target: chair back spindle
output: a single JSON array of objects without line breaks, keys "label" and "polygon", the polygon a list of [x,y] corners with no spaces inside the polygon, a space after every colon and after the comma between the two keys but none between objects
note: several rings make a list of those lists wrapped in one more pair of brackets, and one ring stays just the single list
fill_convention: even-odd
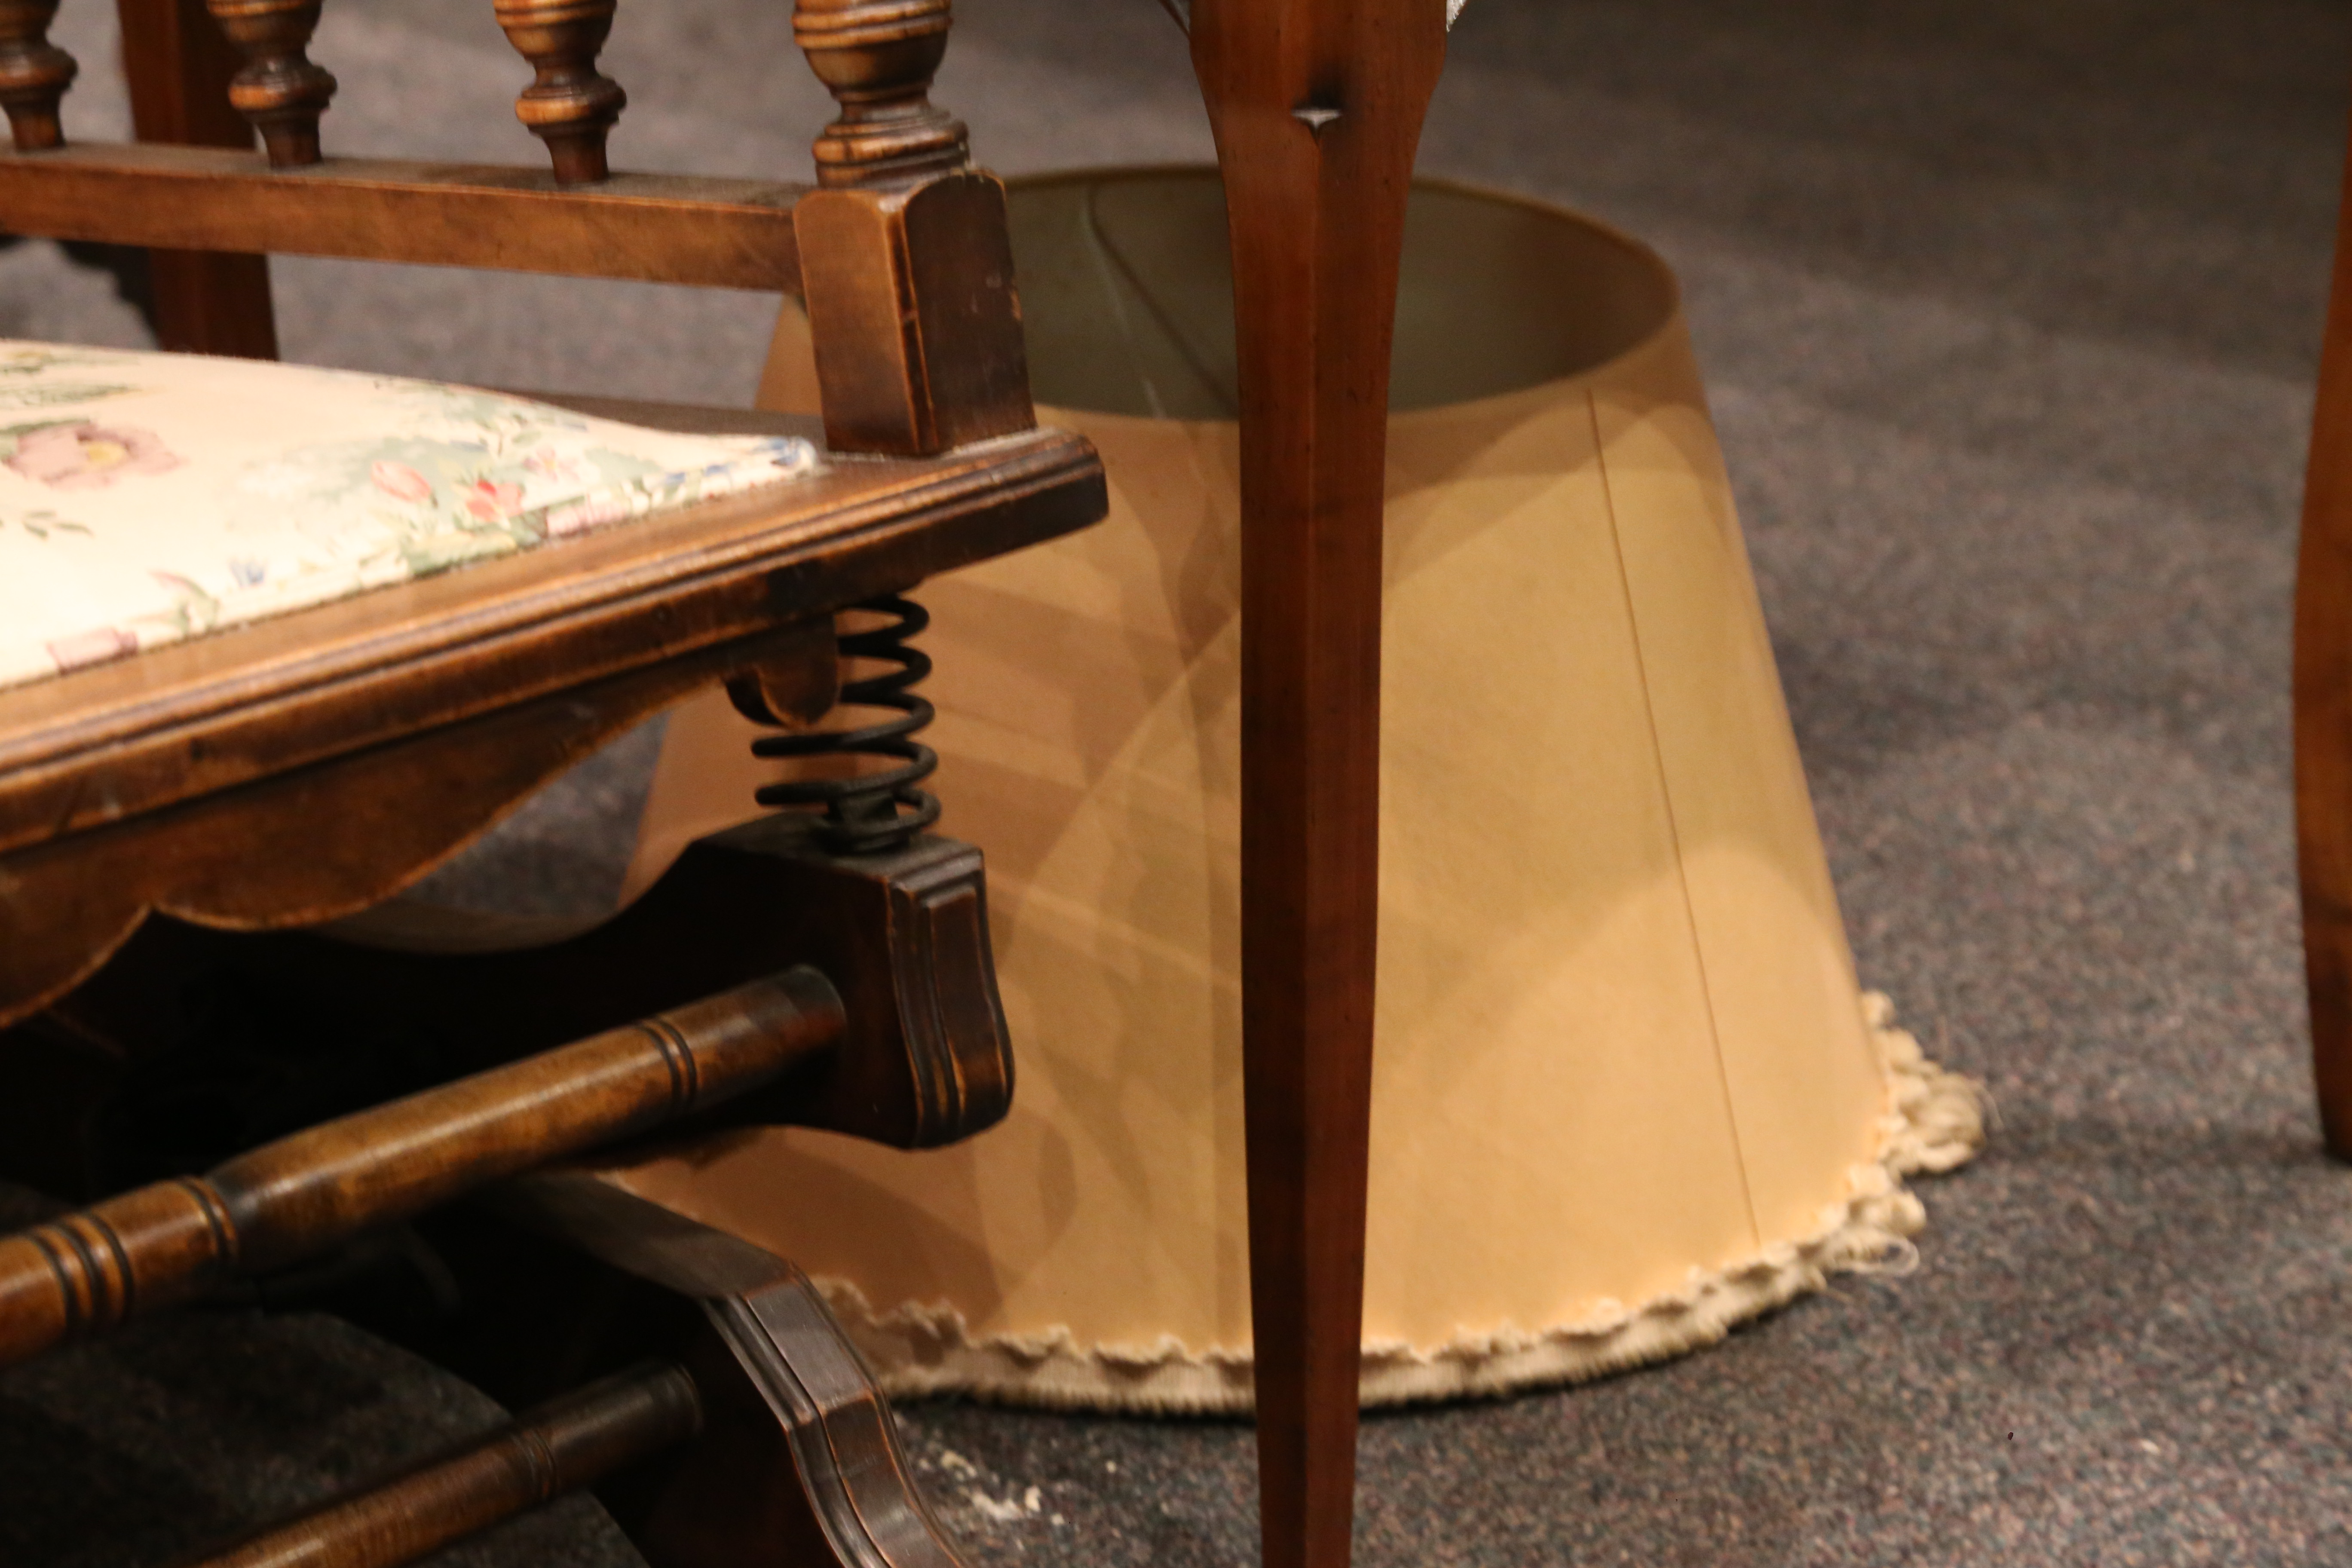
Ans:
[{"label": "chair back spindle", "polygon": [[332,75],[309,59],[306,50],[321,15],[322,0],[206,0],[210,13],[247,62],[229,84],[230,103],[259,131],[272,168],[302,167],[321,162],[319,122],[338,86]]},{"label": "chair back spindle", "polygon": [[517,117],[548,146],[558,184],[593,184],[609,177],[605,140],[627,101],[624,89],[596,69],[596,58],[608,38],[616,8],[615,0],[496,0],[497,19],[512,45],[532,66],[537,77],[517,100]]},{"label": "chair back spindle", "polygon": [[[616,18],[616,0],[492,0],[499,25],[534,73],[517,102],[518,118],[548,146],[553,175],[513,168],[321,155],[320,124],[338,83],[308,56],[323,0],[121,0],[143,138],[183,145],[64,146],[57,111],[75,63],[46,39],[59,0],[0,0],[0,103],[11,114],[16,149],[0,153],[0,229],[151,247],[171,256],[293,253],[797,291],[805,303],[829,446],[836,452],[921,458],[1034,428],[1001,182],[970,164],[967,128],[929,96],[951,26],[951,0],[795,0],[794,37],[838,110],[812,149],[818,184],[610,173],[606,143],[627,97],[596,65]],[[190,93],[218,104],[217,80],[233,52],[226,106],[261,135],[265,159],[227,146],[219,128],[194,135]],[[171,334],[194,347],[267,353],[273,338],[265,319],[253,331]],[[236,284],[239,323],[265,309],[257,266],[207,266]],[[197,46],[189,27],[206,13],[223,47]]]},{"label": "chair back spindle", "polygon": [[61,99],[78,73],[78,64],[68,53],[47,41],[47,33],[56,16],[58,0],[0,0],[0,107],[5,105],[16,150],[26,153],[46,151],[63,145],[60,114]]},{"label": "chair back spindle", "polygon": [[796,0],[795,39],[842,110],[814,147],[820,187],[803,198],[793,212],[803,289],[829,443],[835,449],[918,456],[1034,427],[1002,186],[993,176],[970,168],[966,127],[929,101],[929,83],[945,53],[951,0]]},{"label": "chair back spindle", "polygon": [[965,124],[930,103],[928,91],[944,56],[951,19],[950,0],[799,0],[794,17],[795,40],[840,107],[840,115],[819,137],[814,148],[818,181],[824,187],[870,186],[906,183],[965,167],[970,158]]}]

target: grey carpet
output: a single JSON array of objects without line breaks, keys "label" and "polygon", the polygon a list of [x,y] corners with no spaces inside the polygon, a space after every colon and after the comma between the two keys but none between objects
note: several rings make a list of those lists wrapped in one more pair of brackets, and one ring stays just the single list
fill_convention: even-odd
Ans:
[{"label": "grey carpet", "polygon": [[[2352,15],[2322,0],[1475,0],[1457,32],[1423,166],[1580,203],[1657,243],[1681,270],[1860,963],[1944,1061],[1990,1084],[2000,1111],[1992,1147],[1973,1168],[1933,1185],[1917,1276],[1842,1284],[1693,1359],[1577,1391],[1372,1419],[1364,1435],[1360,1557],[1367,1563],[2352,1563],[2352,1173],[2322,1163],[2307,1103],[2288,809],[2286,658],[2294,507],[2342,149]],[[446,1385],[329,1324],[203,1323],[88,1354],[118,1370],[82,1388],[46,1366],[0,1381],[0,1468],[12,1513],[48,1510],[51,1545],[6,1561],[100,1565],[180,1499],[215,1520],[320,1483],[383,1433],[488,1418]],[[756,300],[291,262],[279,266],[289,353],[310,360],[501,382],[726,400],[748,395],[766,321]],[[1249,1434],[1242,1426],[1071,1419],[942,1404],[904,1413],[913,1447],[975,1564],[1233,1564],[1254,1554]],[[1204,155],[1179,39],[1149,0],[969,0],[941,97],[971,118],[981,153],[1003,169]],[[796,171],[819,104],[790,58],[783,5],[671,0],[625,13],[611,64],[635,98],[616,155],[635,165]],[[478,2],[381,0],[331,11],[319,53],[347,82],[328,133],[340,145],[513,157],[526,152],[504,104],[521,79]],[[101,284],[31,248],[0,258],[0,330],[134,340]],[[236,1334],[275,1335],[283,1373],[266,1409],[215,1368]],[[515,1565],[627,1560],[519,1536],[469,1560]],[[206,1436],[279,1423],[305,1468]],[[95,79],[74,100],[93,129],[107,117]]]}]

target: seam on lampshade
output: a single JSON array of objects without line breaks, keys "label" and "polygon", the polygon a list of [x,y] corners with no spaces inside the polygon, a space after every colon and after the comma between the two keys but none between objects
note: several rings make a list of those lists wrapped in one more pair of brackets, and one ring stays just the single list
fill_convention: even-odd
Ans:
[{"label": "seam on lampshade", "polygon": [[[1365,1345],[1361,1393],[1366,1406],[1487,1395],[1582,1382],[1717,1343],[1737,1324],[1823,1289],[1834,1273],[1908,1274],[1918,1262],[1912,1238],[1926,1226],[1925,1208],[1902,1178],[1947,1173],[1969,1160],[1983,1143],[1983,1091],[1972,1081],[1927,1061],[1913,1036],[1894,1025],[1892,1003],[1881,993],[1864,994],[1863,1014],[1884,1066],[1889,1098],[1878,1122],[1877,1152],[1848,1172],[1848,1197],[1824,1206],[1812,1231],[1725,1268],[1692,1269],[1683,1287],[1632,1307],[1602,1300],[1581,1321],[1531,1332],[1511,1330],[1465,1335],[1431,1348],[1377,1342]],[[820,1276],[815,1282],[892,1398],[960,1394],[1021,1405],[1153,1414],[1244,1415],[1252,1407],[1252,1358],[1247,1349],[1193,1349],[1171,1335],[1147,1345],[1082,1346],[1066,1326],[1034,1334],[972,1334],[963,1314],[950,1305],[908,1303],[878,1314],[854,1283]]]},{"label": "seam on lampshade", "polygon": [[1683,919],[1705,1008],[1709,1045],[1721,1097],[1720,1108],[1731,1142],[1742,1203],[1753,1244],[1762,1246],[1763,1227],[1754,1198],[1737,1104],[1725,1056],[1720,1018],[1704,943],[1701,939],[1673,784],[1658,719],[1658,705],[1649,675],[1648,649],[1643,645],[1641,616],[1632,585],[1622,526],[1616,505],[1608,439],[1601,423],[1598,395],[1588,387],[1585,396],[1597,473],[1609,525],[1610,540],[1657,784],[1657,793],[1672,849]]}]

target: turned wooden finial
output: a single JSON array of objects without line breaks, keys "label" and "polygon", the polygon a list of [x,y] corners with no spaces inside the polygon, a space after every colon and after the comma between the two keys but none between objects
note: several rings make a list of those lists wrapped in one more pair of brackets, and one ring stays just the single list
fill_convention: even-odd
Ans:
[{"label": "turned wooden finial", "polygon": [[622,87],[595,70],[595,59],[609,36],[617,0],[496,0],[497,17],[513,47],[533,66],[537,78],[517,100],[518,118],[548,146],[559,184],[591,183],[607,178],[606,138],[627,101]]},{"label": "turned wooden finial", "polygon": [[320,161],[319,121],[337,88],[332,75],[309,59],[306,50],[321,14],[321,0],[205,0],[211,15],[247,61],[230,82],[229,100],[261,133],[271,167],[282,168],[315,164]]},{"label": "turned wooden finial", "polygon": [[950,20],[951,0],[796,0],[794,34],[813,69],[841,106],[841,116],[818,138],[814,151],[819,184],[828,187],[888,184],[966,166],[969,159],[966,126],[929,102],[928,90],[944,54]]},{"label": "turned wooden finial", "polygon": [[59,110],[63,95],[79,71],[73,57],[48,42],[46,35],[58,9],[58,0],[0,0],[0,106],[5,106],[17,152],[51,150],[63,144]]}]

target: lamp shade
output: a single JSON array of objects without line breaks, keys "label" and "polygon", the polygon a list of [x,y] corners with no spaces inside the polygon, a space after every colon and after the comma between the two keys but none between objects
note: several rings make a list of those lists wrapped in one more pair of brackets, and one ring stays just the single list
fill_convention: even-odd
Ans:
[{"label": "lamp shade", "polygon": [[[1410,210],[1388,460],[1380,940],[1365,1336],[1368,1401],[1432,1397],[1572,1379],[1694,1346],[1846,1266],[1899,1254],[1924,1217],[1900,1176],[1964,1159],[1979,1135],[1974,1102],[1859,992],[1672,274],[1652,251],[1573,212],[1471,189],[1423,184]],[[1250,1350],[1239,1006],[1239,558],[1230,280],[1219,185],[1208,170],[1142,170],[1015,182],[1012,211],[1039,416],[1098,443],[1112,490],[1104,525],[926,584],[945,828],[986,850],[994,944],[1021,1075],[1007,1123],[961,1146],[911,1156],[801,1130],[745,1134],[716,1153],[649,1161],[632,1174],[638,1190],[773,1246],[819,1278],[894,1393],[957,1389],[1029,1402],[1164,1410],[1246,1408]],[[720,701],[678,713],[648,810],[647,871],[691,833],[742,815],[757,773],[743,725]]]}]

